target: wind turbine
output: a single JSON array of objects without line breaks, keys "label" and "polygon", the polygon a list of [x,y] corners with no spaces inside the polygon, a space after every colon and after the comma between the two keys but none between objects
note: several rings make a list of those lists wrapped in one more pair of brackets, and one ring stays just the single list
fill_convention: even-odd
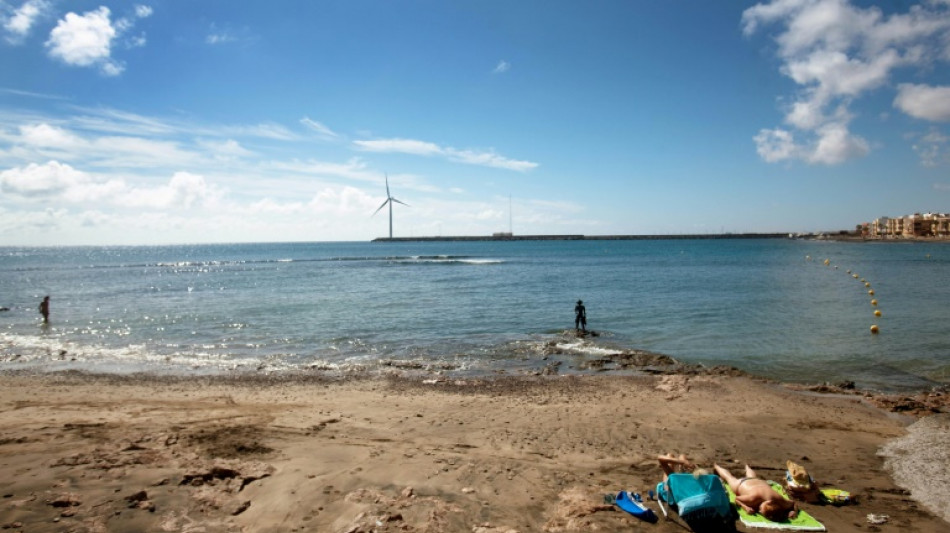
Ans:
[{"label": "wind turbine", "polygon": [[409,205],[391,196],[388,184],[388,173],[385,176],[386,181],[386,185],[387,199],[383,203],[373,214],[374,215],[380,211],[384,207],[389,203],[389,239],[393,239],[392,226],[392,206],[393,202],[398,203],[404,205],[408,207]]}]

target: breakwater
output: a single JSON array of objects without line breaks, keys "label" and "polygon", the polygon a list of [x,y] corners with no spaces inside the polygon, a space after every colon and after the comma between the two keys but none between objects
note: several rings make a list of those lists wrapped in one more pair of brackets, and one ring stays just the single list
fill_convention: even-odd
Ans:
[{"label": "breakwater", "polygon": [[658,235],[577,235],[573,234],[563,235],[509,235],[471,236],[430,236],[408,237],[382,237],[376,238],[371,242],[409,242],[472,241],[543,241],[618,240],[686,240],[709,239],[765,239],[788,238],[789,233],[726,233],[722,234],[680,234]]}]

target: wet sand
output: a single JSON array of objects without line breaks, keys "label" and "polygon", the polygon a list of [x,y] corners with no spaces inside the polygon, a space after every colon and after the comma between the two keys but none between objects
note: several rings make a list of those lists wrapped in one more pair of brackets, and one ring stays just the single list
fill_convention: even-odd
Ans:
[{"label": "wet sand", "polygon": [[[683,373],[626,377],[602,375],[589,377],[542,376],[485,380],[268,378],[167,378],[58,375],[0,377],[0,525],[6,531],[371,532],[454,532],[685,531],[677,521],[642,522],[604,502],[604,495],[623,489],[646,494],[662,477],[655,455],[681,451],[706,468],[717,462],[737,472],[748,462],[764,477],[781,480],[788,458],[804,465],[820,484],[852,491],[859,503],[841,507],[802,504],[831,531],[949,531],[950,525],[894,481],[918,465],[886,466],[881,447],[916,434],[906,428],[917,416],[946,409],[945,400],[911,411],[913,417],[879,408],[862,394],[815,394],[741,376],[710,373]],[[948,509],[947,494],[937,494],[930,507]],[[916,440],[891,453],[897,458],[917,448]],[[888,516],[885,525],[869,524],[868,514]],[[919,475],[930,475],[932,464]]]}]

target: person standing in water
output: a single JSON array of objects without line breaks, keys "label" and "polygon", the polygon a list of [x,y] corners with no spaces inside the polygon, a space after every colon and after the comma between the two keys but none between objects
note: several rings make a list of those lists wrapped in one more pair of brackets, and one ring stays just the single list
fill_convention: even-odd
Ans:
[{"label": "person standing in water", "polygon": [[575,306],[575,330],[579,329],[586,334],[586,309],[583,304],[582,300],[578,300]]},{"label": "person standing in water", "polygon": [[50,298],[47,294],[39,305],[39,311],[43,318],[43,323],[48,325],[49,321],[49,310]]}]

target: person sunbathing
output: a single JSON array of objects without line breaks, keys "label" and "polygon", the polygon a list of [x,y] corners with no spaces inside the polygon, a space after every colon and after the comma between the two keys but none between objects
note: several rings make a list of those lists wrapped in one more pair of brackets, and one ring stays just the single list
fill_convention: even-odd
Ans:
[{"label": "person sunbathing", "polygon": [[678,456],[674,456],[672,453],[665,455],[659,455],[657,459],[664,473],[664,481],[666,481],[668,475],[674,473],[689,473],[694,471],[696,467],[683,453]]},{"label": "person sunbathing", "polygon": [[745,477],[737,478],[728,471],[714,463],[714,469],[721,479],[726,482],[736,496],[735,503],[751,514],[760,514],[771,521],[782,521],[795,518],[798,512],[796,503],[786,499],[772,488],[767,481],[759,478],[750,466],[745,465]]}]

